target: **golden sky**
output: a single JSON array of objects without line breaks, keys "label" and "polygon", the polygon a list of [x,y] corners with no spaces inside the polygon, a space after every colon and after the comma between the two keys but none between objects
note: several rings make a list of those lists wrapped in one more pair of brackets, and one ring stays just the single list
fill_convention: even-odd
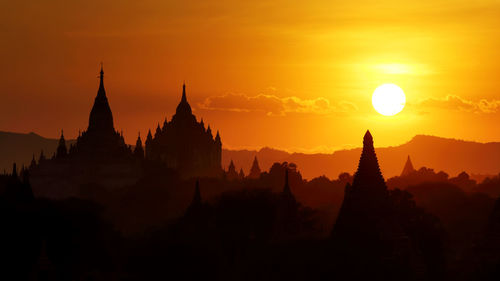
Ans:
[{"label": "golden sky", "polygon": [[[89,112],[98,87],[99,62],[104,61],[105,85],[115,119],[115,128],[124,130],[128,143],[134,143],[139,131],[144,134],[165,118],[170,119],[180,98],[182,81],[186,80],[188,97],[196,115],[221,133],[223,143],[226,148],[259,148],[265,146],[304,152],[329,152],[340,148],[360,146],[365,129],[371,129],[376,146],[400,145],[418,133],[486,142],[500,140],[500,31],[500,1],[441,1],[437,0],[407,1],[292,1],[117,1],[76,0],[20,1],[0,0],[0,130],[23,132],[33,131],[48,137],[57,137],[61,128],[68,137],[74,137],[87,126]],[[401,113],[391,117],[379,115],[371,105],[371,95],[376,87],[385,83],[396,83],[406,92],[407,104]]]}]

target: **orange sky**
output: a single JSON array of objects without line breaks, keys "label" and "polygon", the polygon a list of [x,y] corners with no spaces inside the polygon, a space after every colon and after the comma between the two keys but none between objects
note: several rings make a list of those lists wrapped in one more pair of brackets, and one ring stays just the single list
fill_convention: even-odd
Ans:
[{"label": "orange sky", "polygon": [[[68,137],[74,137],[87,126],[88,116],[98,85],[99,62],[104,61],[106,88],[115,119],[115,128],[124,130],[128,143],[134,143],[138,131],[145,133],[166,117],[170,118],[179,100],[182,81],[186,80],[189,100],[196,114],[221,132],[224,146],[230,148],[258,148],[265,146],[305,152],[329,152],[340,148],[358,146],[366,129],[371,129],[377,146],[398,145],[418,133],[480,141],[500,141],[500,101],[500,1],[400,1],[238,1],[93,1],[49,1],[1,1],[0,16],[0,130],[23,132],[34,131],[46,137],[57,137],[62,127]],[[382,83],[396,83],[407,94],[407,107],[395,117],[384,117],[374,111],[371,105],[371,93]]]}]

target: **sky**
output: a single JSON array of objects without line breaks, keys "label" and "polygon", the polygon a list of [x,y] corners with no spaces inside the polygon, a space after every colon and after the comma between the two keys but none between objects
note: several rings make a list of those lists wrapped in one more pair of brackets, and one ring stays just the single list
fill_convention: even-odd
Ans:
[{"label": "sky", "polygon": [[[500,75],[500,1],[447,1],[433,0],[411,1],[293,1],[225,1],[126,1],[79,0],[13,1],[0,0],[0,131],[35,132],[46,137],[58,137],[62,128],[67,138],[73,138],[88,126],[88,117],[98,86],[99,62],[104,64],[106,92],[114,115],[116,129],[123,130],[127,142],[134,143],[139,132],[145,134],[159,122],[171,118],[180,99],[182,83],[186,83],[188,99],[195,115],[220,133],[224,147],[234,149],[258,149],[264,146],[299,152],[330,152],[339,149],[361,146],[364,133],[368,128],[372,132],[376,146],[393,146],[409,141],[414,135],[422,134],[483,142],[500,141]],[[405,91],[407,104],[401,113],[390,117],[380,115],[372,107],[371,96],[376,87],[385,83],[395,83]]]}]

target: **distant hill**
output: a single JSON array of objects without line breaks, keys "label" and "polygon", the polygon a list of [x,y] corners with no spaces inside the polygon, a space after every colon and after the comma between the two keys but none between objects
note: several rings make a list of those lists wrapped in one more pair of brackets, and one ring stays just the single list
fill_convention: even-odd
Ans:
[{"label": "distant hill", "polygon": [[[482,143],[422,135],[417,135],[408,142],[399,146],[376,148],[377,154],[384,177],[390,177],[401,174],[402,169],[409,154],[416,169],[424,166],[438,170],[442,170],[453,176],[463,171],[473,174],[498,174],[500,170],[500,142]],[[242,168],[247,175],[254,157],[257,156],[262,171],[268,170],[273,163],[286,161],[295,163],[304,177],[309,179],[318,176],[325,175],[331,178],[336,178],[342,172],[354,173],[360,157],[361,148],[337,151],[331,154],[315,154],[291,153],[266,147],[258,151],[246,150],[233,150],[223,149],[222,158],[223,167],[227,168],[232,158],[238,170]],[[51,156],[55,151],[59,140],[45,138],[34,133],[23,134],[0,131],[0,172],[4,170],[10,171],[14,161],[21,165],[30,163],[33,153],[37,158],[43,148],[45,156]],[[69,140],[67,145],[75,141]]]},{"label": "distant hill", "polygon": [[[46,157],[51,157],[56,150],[58,144],[58,140],[45,138],[32,132],[27,134],[7,132],[0,131],[0,172],[3,172],[4,169],[10,172],[12,168],[12,164],[16,162],[20,168],[21,165],[29,165],[34,153],[37,160],[42,150],[43,150]],[[70,140],[66,142],[68,145],[74,141]]]},{"label": "distant hill", "polygon": [[[417,135],[408,142],[399,146],[376,148],[377,154],[382,171],[386,178],[400,174],[409,154],[416,169],[426,165],[426,167],[444,171],[453,176],[463,171],[473,174],[486,174],[495,175],[500,172],[500,142],[482,143],[422,135]],[[330,178],[336,178],[342,172],[354,173],[360,157],[361,148],[337,151],[332,154],[315,154],[289,153],[269,148],[264,148],[258,151],[238,150],[223,150],[223,166],[226,168],[232,158],[238,170],[241,166],[246,174],[250,169],[254,156],[257,156],[262,170],[266,170],[276,161],[286,161],[295,163],[305,178],[311,178],[322,175],[326,175]]]}]

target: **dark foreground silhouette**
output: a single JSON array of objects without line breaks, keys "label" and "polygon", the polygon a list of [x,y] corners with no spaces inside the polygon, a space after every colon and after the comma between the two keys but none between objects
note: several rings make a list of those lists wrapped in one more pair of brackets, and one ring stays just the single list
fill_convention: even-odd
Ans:
[{"label": "dark foreground silhouette", "polygon": [[99,89],[89,119],[89,126],[68,149],[63,133],[52,158],[43,154],[28,167],[17,168],[14,164],[11,172],[0,175],[0,280],[497,280],[500,276],[500,183],[499,176],[487,178],[479,184],[464,172],[455,177],[423,167],[416,170],[409,156],[400,176],[385,180],[381,172],[370,132],[366,132],[358,166],[354,176],[343,172],[333,181],[324,176],[304,181],[297,165],[290,163],[274,163],[268,171],[262,171],[256,156],[248,176],[231,161],[227,171],[221,168],[221,138],[193,116],[183,87],[183,94],[175,115],[153,134],[149,134],[143,147],[140,136],[134,149],[124,143],[122,135],[114,129],[113,118],[103,85],[103,73],[101,69]]},{"label": "dark foreground silhouette", "polygon": [[[430,182],[408,187],[404,190],[387,188],[378,166],[371,136],[367,131],[358,169],[353,178],[346,173],[334,181],[319,178],[309,182],[303,181],[295,165],[287,163],[277,164],[258,178],[182,180],[175,172],[167,173],[152,170],[134,186],[106,193],[90,192],[80,198],[53,200],[33,197],[27,168],[0,177],[2,230],[1,237],[3,249],[0,256],[4,269],[1,275],[18,280],[196,280],[202,279],[231,280],[356,280],[363,278],[380,280],[496,280],[500,263],[500,204],[484,194],[469,194],[450,182]],[[322,187],[330,193],[332,202],[337,198],[338,217],[318,203],[312,208],[300,204],[301,193],[321,191]],[[100,186],[85,186],[95,191]]]}]

